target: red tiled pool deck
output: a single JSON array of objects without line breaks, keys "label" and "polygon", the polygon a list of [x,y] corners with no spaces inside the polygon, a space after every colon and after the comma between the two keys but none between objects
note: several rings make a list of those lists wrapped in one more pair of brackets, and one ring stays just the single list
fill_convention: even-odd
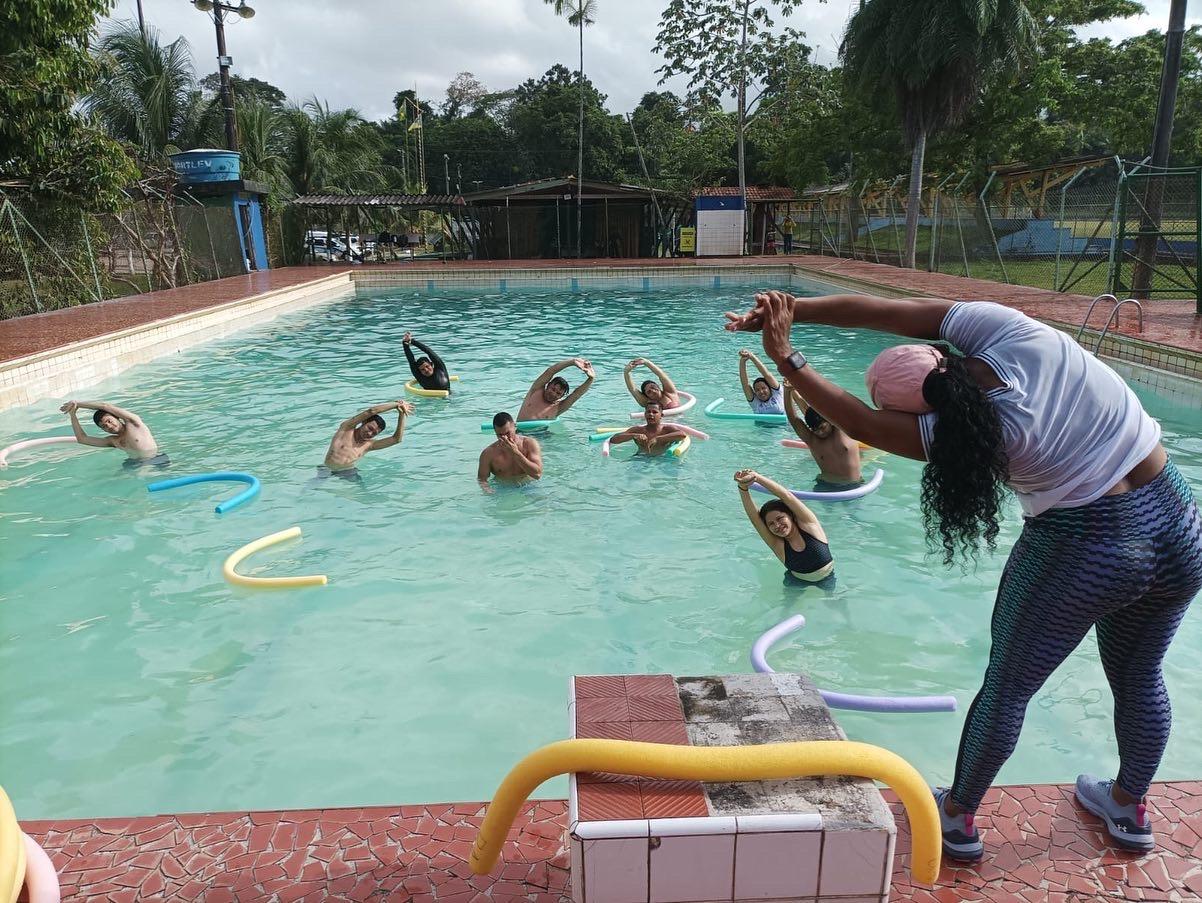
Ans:
[{"label": "red tiled pool deck", "polygon": [[[347,271],[358,272],[375,269],[509,269],[524,268],[725,266],[794,264],[831,275],[865,281],[905,291],[959,299],[1000,301],[1037,317],[1075,325],[1082,322],[1090,297],[1060,294],[1048,290],[893,267],[863,261],[808,255],[729,258],[653,258],[617,259],[420,262],[349,267],[336,265],[289,267],[0,321],[0,362],[62,346],[115,331],[297,285]],[[1202,320],[1195,315],[1192,301],[1159,300],[1146,303],[1145,326],[1141,339],[1202,353]],[[1126,307],[1117,331],[1136,336],[1134,311]],[[1094,322],[1099,326],[1105,313],[1096,310]]]},{"label": "red tiled pool deck", "polygon": [[[564,844],[566,801],[539,801],[524,805],[497,866],[488,876],[473,876],[466,863],[485,810],[484,803],[25,822],[22,827],[45,847],[59,871],[65,900],[178,900],[224,903],[228,901],[373,900],[454,903],[482,900],[557,903],[570,900],[568,857]],[[1014,786],[991,789],[977,818],[987,846],[987,858],[971,867],[944,867],[935,888],[911,886],[908,876],[909,831],[901,804],[887,792],[899,829],[891,898],[896,903],[957,903],[961,901],[1018,901],[1022,903],[1082,903],[1100,901],[1202,901],[1202,782],[1157,783],[1148,801],[1159,833],[1159,849],[1144,857],[1115,850],[1105,843],[1099,822],[1076,805],[1069,787],[1052,785]]]}]

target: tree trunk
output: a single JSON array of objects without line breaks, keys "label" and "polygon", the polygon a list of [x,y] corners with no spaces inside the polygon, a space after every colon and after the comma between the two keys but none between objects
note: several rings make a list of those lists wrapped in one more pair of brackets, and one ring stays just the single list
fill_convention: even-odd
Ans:
[{"label": "tree trunk", "polygon": [[902,267],[915,268],[916,245],[921,205],[923,173],[926,140],[927,136],[924,130],[920,135],[913,148],[909,192],[906,214],[905,244],[901,261]]},{"label": "tree trunk", "polygon": [[745,166],[746,80],[746,55],[748,12],[750,0],[744,0],[743,8],[741,46],[740,50],[740,73],[737,97],[737,105],[738,129],[737,140],[738,174],[743,218],[742,222],[741,255],[747,254],[747,198]]},{"label": "tree trunk", "polygon": [[579,121],[578,148],[577,195],[577,256],[579,260],[582,255],[582,201],[583,179],[583,149],[584,127],[584,104],[585,100],[583,74],[583,34],[584,22],[582,16],[579,25]]}]

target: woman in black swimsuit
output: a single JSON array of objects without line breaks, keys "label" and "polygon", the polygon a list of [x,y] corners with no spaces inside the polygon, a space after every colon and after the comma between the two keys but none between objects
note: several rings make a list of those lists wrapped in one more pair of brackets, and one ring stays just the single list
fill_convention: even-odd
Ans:
[{"label": "woman in black swimsuit", "polygon": [[[412,374],[422,388],[450,391],[450,378],[446,367],[442,360],[422,342],[413,338],[411,332],[406,332],[403,338],[403,346]],[[427,357],[416,360],[410,345],[416,345]]]},{"label": "woman in black swimsuit", "polygon": [[[825,533],[815,514],[781,485],[751,470],[740,470],[734,476],[745,512],[760,536],[785,566],[790,576],[806,583],[820,583],[833,576],[834,564]],[[750,495],[752,483],[758,483],[776,496],[757,509]]]}]

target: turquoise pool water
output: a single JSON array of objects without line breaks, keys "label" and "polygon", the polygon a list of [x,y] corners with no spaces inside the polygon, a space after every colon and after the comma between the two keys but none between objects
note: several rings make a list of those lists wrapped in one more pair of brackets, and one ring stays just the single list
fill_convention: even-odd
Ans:
[{"label": "turquoise pool water", "polygon": [[[150,496],[144,485],[161,476],[124,472],[119,453],[56,446],[23,453],[0,476],[0,778],[24,818],[484,799],[518,756],[565,733],[567,678],[572,673],[624,672],[721,673],[749,671],[747,652],[757,634],[795,611],[805,613],[809,626],[770,658],[778,669],[805,668],[824,686],[862,692],[955,693],[962,702],[957,715],[838,715],[851,737],[885,745],[913,761],[932,782],[950,778],[964,708],[977,688],[987,653],[989,614],[1003,556],[983,560],[975,574],[946,570],[926,555],[917,509],[919,464],[886,457],[884,487],[866,500],[820,507],[839,566],[836,593],[783,586],[782,569],[744,520],[731,474],[744,465],[804,486],[815,470],[807,454],[778,447],[784,429],[706,420],[699,409],[718,394],[740,409],[736,351],[756,339],[720,332],[721,311],[745,304],[748,292],[681,289],[654,293],[435,295],[395,290],[316,307],[130,371],[80,395],[114,400],[142,414],[174,461],[169,474],[248,469],[264,481],[261,498],[221,518],[211,508],[238,487],[214,485]],[[1115,765],[1108,693],[1091,637],[1033,700],[1019,750],[1000,777],[1009,782],[1064,780]],[[600,381],[544,444],[546,478],[537,486],[484,496],[473,481],[483,420],[500,408],[515,409],[527,385],[549,361],[579,353],[594,361]],[[436,346],[464,379],[450,402],[421,399],[403,445],[365,458],[362,485],[313,478],[339,421],[371,403],[399,397],[408,374],[399,340],[407,327]],[[620,368],[633,355],[650,355],[702,399],[687,421],[714,434],[680,461],[606,461],[585,437],[598,425],[628,422]],[[1188,679],[1202,653],[1202,609],[1194,606],[1166,665],[1177,718],[1161,777],[1197,778],[1202,703]],[[861,394],[863,370],[888,337],[799,327],[795,340],[821,371]],[[296,524],[303,539],[259,554],[242,568],[254,574],[326,573],[328,587],[274,593],[230,587],[220,575],[223,558],[246,541]],[[1202,420],[1197,401],[1139,390],[1185,475],[1202,487]],[[54,401],[0,414],[0,442],[69,431]],[[1000,545],[1007,550],[1021,525],[1011,505]],[[563,795],[563,782],[545,785],[542,795]]]}]

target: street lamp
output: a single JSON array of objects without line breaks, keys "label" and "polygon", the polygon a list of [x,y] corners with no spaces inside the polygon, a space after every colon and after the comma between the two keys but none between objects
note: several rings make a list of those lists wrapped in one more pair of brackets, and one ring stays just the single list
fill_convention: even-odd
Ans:
[{"label": "street lamp", "polygon": [[444,167],[445,189],[445,194],[450,195],[449,163],[449,154],[444,153]]},{"label": "street lamp", "polygon": [[256,11],[243,0],[236,5],[216,0],[191,0],[192,4],[197,10],[211,15],[215,25],[218,55],[221,100],[224,112],[227,150],[237,151],[238,147],[233,95],[230,83],[229,69],[232,64],[232,59],[227,53],[225,39],[224,22],[226,13],[234,13],[243,19],[251,19]]}]

